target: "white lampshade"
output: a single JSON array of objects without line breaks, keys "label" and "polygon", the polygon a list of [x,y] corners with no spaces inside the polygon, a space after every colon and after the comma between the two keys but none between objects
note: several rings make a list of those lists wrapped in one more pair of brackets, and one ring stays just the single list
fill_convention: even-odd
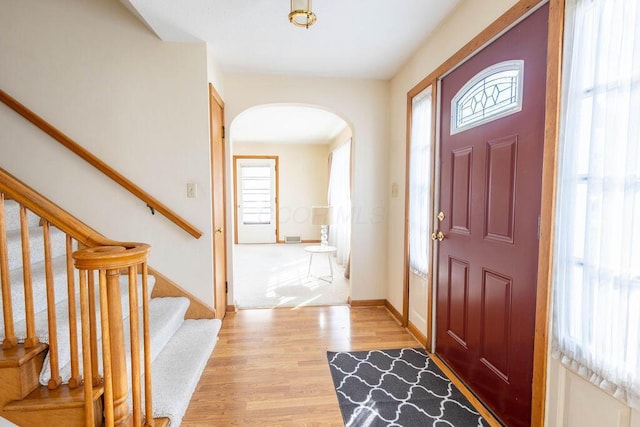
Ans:
[{"label": "white lampshade", "polygon": [[329,225],[331,222],[331,206],[312,206],[312,225]]}]

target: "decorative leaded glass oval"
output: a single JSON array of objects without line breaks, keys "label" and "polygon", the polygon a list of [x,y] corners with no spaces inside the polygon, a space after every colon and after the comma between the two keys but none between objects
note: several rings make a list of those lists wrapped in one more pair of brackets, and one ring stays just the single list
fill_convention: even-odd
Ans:
[{"label": "decorative leaded glass oval", "polygon": [[499,63],[485,69],[476,75],[465,84],[451,100],[451,131],[452,135],[499,118],[521,111],[522,105],[524,61],[520,60],[513,60]]}]

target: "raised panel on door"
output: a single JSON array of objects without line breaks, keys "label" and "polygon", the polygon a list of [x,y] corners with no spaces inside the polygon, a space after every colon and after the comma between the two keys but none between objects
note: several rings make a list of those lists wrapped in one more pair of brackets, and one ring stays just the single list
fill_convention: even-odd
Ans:
[{"label": "raised panel on door", "polygon": [[460,345],[465,348],[467,347],[468,308],[469,290],[469,266],[467,262],[453,258],[449,258],[449,267],[447,321],[447,333]]},{"label": "raised panel on door", "polygon": [[482,284],[480,346],[480,360],[499,377],[508,383],[509,381],[510,361],[511,357],[510,332],[513,326],[511,322],[512,314],[511,310],[512,278],[484,269]]},{"label": "raised panel on door", "polygon": [[450,230],[458,233],[469,234],[470,230],[471,204],[471,191],[472,161],[473,147],[464,147],[461,149],[453,150],[451,154],[451,201],[449,210],[451,217],[451,226]]},{"label": "raised panel on door", "polygon": [[486,145],[487,155],[486,177],[485,188],[486,198],[485,221],[485,238],[508,243],[513,243],[514,239],[513,233],[515,209],[515,191],[517,160],[517,136],[510,136],[496,140],[488,141]]}]

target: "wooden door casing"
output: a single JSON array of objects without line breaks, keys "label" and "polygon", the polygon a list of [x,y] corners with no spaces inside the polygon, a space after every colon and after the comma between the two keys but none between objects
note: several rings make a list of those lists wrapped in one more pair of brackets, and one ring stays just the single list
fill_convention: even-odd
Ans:
[{"label": "wooden door casing", "polygon": [[213,227],[212,231],[214,266],[214,302],[217,319],[223,319],[226,313],[227,295],[226,270],[226,232],[225,228],[226,218],[225,164],[224,113],[224,103],[211,84],[209,86],[211,157],[212,181],[212,199]]},{"label": "wooden door casing", "polygon": [[[436,307],[436,351],[503,421],[514,426],[529,425],[531,405],[538,243],[543,147],[548,6],[544,5],[441,80],[441,105],[440,208],[446,215],[439,228],[447,237],[439,244]],[[508,60],[524,60],[524,87],[522,111],[451,135],[451,99],[473,76],[492,65]]]}]

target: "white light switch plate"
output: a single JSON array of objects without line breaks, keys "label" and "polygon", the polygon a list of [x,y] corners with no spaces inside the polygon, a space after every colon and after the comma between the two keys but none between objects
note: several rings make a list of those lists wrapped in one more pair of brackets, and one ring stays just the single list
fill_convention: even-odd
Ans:
[{"label": "white light switch plate", "polygon": [[398,197],[399,193],[399,188],[398,184],[394,182],[391,186],[391,197],[396,198]]},{"label": "white light switch plate", "polygon": [[187,197],[190,198],[196,198],[197,196],[197,184],[195,183],[187,183]]}]

